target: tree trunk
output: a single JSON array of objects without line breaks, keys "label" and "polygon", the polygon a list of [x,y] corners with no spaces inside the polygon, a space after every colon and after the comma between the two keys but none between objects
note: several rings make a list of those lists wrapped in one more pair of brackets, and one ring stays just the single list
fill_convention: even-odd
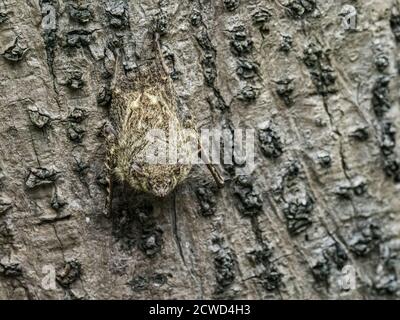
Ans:
[{"label": "tree trunk", "polygon": [[[398,298],[400,293],[398,276],[400,241],[400,163],[396,129],[399,125],[400,4],[395,1],[235,0],[184,0],[180,1],[134,0],[73,1],[57,0],[0,0],[0,269],[0,299],[245,299]],[[186,181],[164,200],[134,191],[123,183],[116,183],[113,194],[113,209],[109,218],[104,214],[106,197],[105,144],[102,128],[109,115],[114,66],[119,63],[127,74],[137,72],[144,60],[154,57],[148,34],[155,30],[160,32],[163,53],[182,107],[192,112],[198,128],[222,128],[232,132],[241,129],[255,129],[255,166],[247,173],[236,156],[232,165],[224,163],[225,188],[218,189],[203,165],[196,166]]]}]

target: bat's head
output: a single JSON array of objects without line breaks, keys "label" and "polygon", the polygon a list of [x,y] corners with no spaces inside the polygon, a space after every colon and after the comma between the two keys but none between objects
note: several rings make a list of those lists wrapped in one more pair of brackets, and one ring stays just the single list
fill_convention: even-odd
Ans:
[{"label": "bat's head", "polygon": [[174,165],[148,164],[143,164],[139,165],[135,162],[130,164],[129,171],[120,166],[116,168],[116,174],[122,181],[126,181],[133,189],[151,194],[157,197],[163,198],[167,196],[175,189],[177,185],[185,179],[190,172],[191,166],[187,165],[178,166]]},{"label": "bat's head", "polygon": [[167,178],[162,180],[165,180],[163,181],[156,181],[158,182],[153,181],[149,181],[149,192],[157,197],[163,198],[170,194],[174,189],[176,187],[176,183],[172,180],[174,179]]}]

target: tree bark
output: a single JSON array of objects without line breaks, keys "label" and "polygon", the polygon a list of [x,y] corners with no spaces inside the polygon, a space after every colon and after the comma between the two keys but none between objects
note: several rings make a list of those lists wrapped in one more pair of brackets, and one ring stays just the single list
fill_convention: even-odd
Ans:
[{"label": "tree bark", "polygon": [[[400,241],[400,166],[396,130],[399,126],[400,20],[399,3],[395,1],[236,0],[128,1],[0,0],[0,250],[0,299],[7,299],[351,299],[398,298],[400,293],[398,276]],[[154,30],[161,32],[162,49],[182,107],[194,115],[198,128],[255,129],[255,166],[251,173],[245,173],[237,158],[235,165],[224,165],[225,187],[219,190],[204,166],[195,166],[187,180],[165,199],[157,199],[134,191],[119,182],[114,188],[113,211],[110,217],[104,216],[106,196],[105,147],[102,127],[108,118],[115,61],[119,55],[125,73],[135,73],[146,59],[154,57],[148,33]]]}]

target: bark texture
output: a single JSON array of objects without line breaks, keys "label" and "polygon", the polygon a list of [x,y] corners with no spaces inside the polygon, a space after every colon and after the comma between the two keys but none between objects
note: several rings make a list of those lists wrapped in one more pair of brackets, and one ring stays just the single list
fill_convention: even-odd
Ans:
[{"label": "bark texture", "polygon": [[[400,259],[400,163],[396,129],[399,125],[400,24],[399,3],[393,0],[337,1],[293,0],[183,0],[179,1],[135,0],[68,1],[60,0],[0,0],[0,299],[77,299],[224,298],[243,299],[398,298],[400,293],[398,276]],[[114,193],[114,211],[110,219],[104,216],[105,191],[104,144],[101,129],[108,117],[110,89],[116,56],[120,54],[125,72],[134,72],[143,60],[153,57],[147,33],[152,28],[161,31],[163,50],[182,106],[194,114],[199,127],[256,128],[256,166],[250,175],[242,175],[240,163],[225,167],[226,187],[219,191],[203,166],[195,167],[188,180],[169,197],[162,200],[136,193],[119,184]],[[357,25],[346,29],[341,21],[350,6],[357,10]],[[347,272],[354,270],[355,285],[346,291]]]}]

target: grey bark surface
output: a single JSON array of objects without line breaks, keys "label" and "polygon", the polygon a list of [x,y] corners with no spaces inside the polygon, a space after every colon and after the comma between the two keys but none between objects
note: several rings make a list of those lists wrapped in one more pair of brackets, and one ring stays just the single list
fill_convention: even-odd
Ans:
[{"label": "grey bark surface", "polygon": [[[305,299],[338,298],[349,299],[398,298],[400,293],[398,276],[400,259],[400,170],[396,128],[400,127],[399,107],[400,29],[399,2],[386,0],[345,1],[281,0],[277,1],[237,0],[127,1],[0,0],[0,299]],[[152,28],[163,31],[161,43],[181,105],[194,115],[199,128],[256,128],[256,166],[251,174],[243,176],[240,165],[225,166],[226,187],[219,191],[203,165],[195,167],[187,180],[165,199],[156,199],[136,192],[120,184],[114,189],[113,214],[105,217],[105,147],[101,129],[108,117],[110,91],[116,56],[120,54],[125,72],[134,72],[143,61],[154,56],[147,33]],[[346,31],[339,14],[350,4],[357,10],[357,26]],[[347,287],[347,272],[355,272],[354,286]]]}]

